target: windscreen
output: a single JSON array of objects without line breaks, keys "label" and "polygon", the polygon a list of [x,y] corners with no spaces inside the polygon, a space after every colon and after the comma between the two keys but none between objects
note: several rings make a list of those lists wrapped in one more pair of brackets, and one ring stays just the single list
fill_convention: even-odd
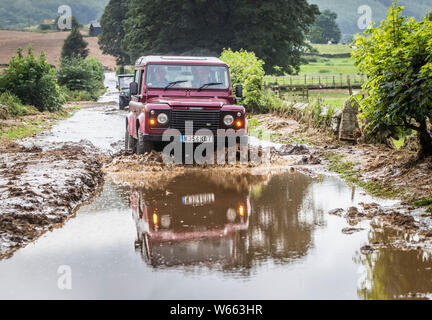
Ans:
[{"label": "windscreen", "polygon": [[228,69],[224,66],[184,65],[148,65],[146,80],[147,87],[154,88],[171,88],[210,89],[228,89],[229,85],[228,74]]},{"label": "windscreen", "polygon": [[134,77],[132,76],[130,77],[119,77],[119,86],[120,90],[124,90],[129,89],[129,84],[134,81]]}]

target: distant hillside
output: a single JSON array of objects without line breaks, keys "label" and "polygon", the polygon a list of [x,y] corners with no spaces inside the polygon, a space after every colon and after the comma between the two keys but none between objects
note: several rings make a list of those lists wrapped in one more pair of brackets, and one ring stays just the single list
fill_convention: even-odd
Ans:
[{"label": "distant hillside", "polygon": [[[372,11],[372,20],[378,22],[385,18],[389,8],[393,2],[393,0],[308,0],[309,3],[317,4],[321,10],[330,9],[338,14],[338,23],[343,34],[354,34],[362,31],[357,28],[357,22],[359,18],[359,14],[357,12],[359,7],[363,5],[367,5],[371,7]],[[422,19],[425,15],[427,10],[432,10],[432,0],[400,0],[398,4],[405,6],[405,14],[413,17],[417,19]]]},{"label": "distant hillside", "polygon": [[77,17],[80,23],[86,24],[93,20],[99,19],[103,12],[109,0],[12,0],[0,0],[0,28],[23,28],[28,26],[41,24],[44,19],[55,19],[58,14],[57,13],[59,6],[64,5],[69,5],[72,9],[72,14]]}]

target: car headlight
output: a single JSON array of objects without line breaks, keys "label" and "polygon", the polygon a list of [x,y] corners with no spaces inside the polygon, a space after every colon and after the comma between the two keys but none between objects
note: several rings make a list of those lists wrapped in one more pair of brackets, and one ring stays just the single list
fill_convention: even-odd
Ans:
[{"label": "car headlight", "polygon": [[157,118],[158,123],[162,125],[165,125],[168,121],[168,116],[164,113],[160,113]]},{"label": "car headlight", "polygon": [[234,117],[231,115],[226,115],[223,120],[223,121],[226,127],[227,125],[228,127],[233,125],[234,121]]},{"label": "car headlight", "polygon": [[235,209],[229,208],[227,211],[226,216],[227,214],[227,218],[229,222],[234,222],[236,219],[236,213]]}]

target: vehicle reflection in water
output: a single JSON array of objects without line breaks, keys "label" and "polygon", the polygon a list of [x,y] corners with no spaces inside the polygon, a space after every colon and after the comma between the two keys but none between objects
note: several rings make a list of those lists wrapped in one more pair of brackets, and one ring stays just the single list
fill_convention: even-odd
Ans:
[{"label": "vehicle reflection in water", "polygon": [[156,188],[134,189],[131,195],[131,206],[137,228],[138,236],[135,246],[141,253],[144,260],[153,267],[194,266],[220,267],[227,271],[239,271],[247,276],[254,264],[271,259],[277,262],[286,261],[305,256],[311,244],[311,234],[318,217],[303,221],[298,209],[304,204],[304,194],[312,180],[304,175],[296,174],[285,174],[273,177],[243,174],[235,175],[223,174],[219,173],[187,173],[178,176]]}]

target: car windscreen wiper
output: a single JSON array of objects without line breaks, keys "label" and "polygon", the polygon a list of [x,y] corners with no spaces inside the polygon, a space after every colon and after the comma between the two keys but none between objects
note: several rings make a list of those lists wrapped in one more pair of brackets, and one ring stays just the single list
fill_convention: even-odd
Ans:
[{"label": "car windscreen wiper", "polygon": [[212,83],[207,83],[201,86],[198,90],[199,91],[200,91],[205,88],[209,86],[212,86],[224,84],[220,82],[210,82]]},{"label": "car windscreen wiper", "polygon": [[188,80],[177,80],[179,81],[174,81],[169,83],[164,89],[165,90],[166,90],[171,87],[177,84],[181,83],[188,82]]}]

